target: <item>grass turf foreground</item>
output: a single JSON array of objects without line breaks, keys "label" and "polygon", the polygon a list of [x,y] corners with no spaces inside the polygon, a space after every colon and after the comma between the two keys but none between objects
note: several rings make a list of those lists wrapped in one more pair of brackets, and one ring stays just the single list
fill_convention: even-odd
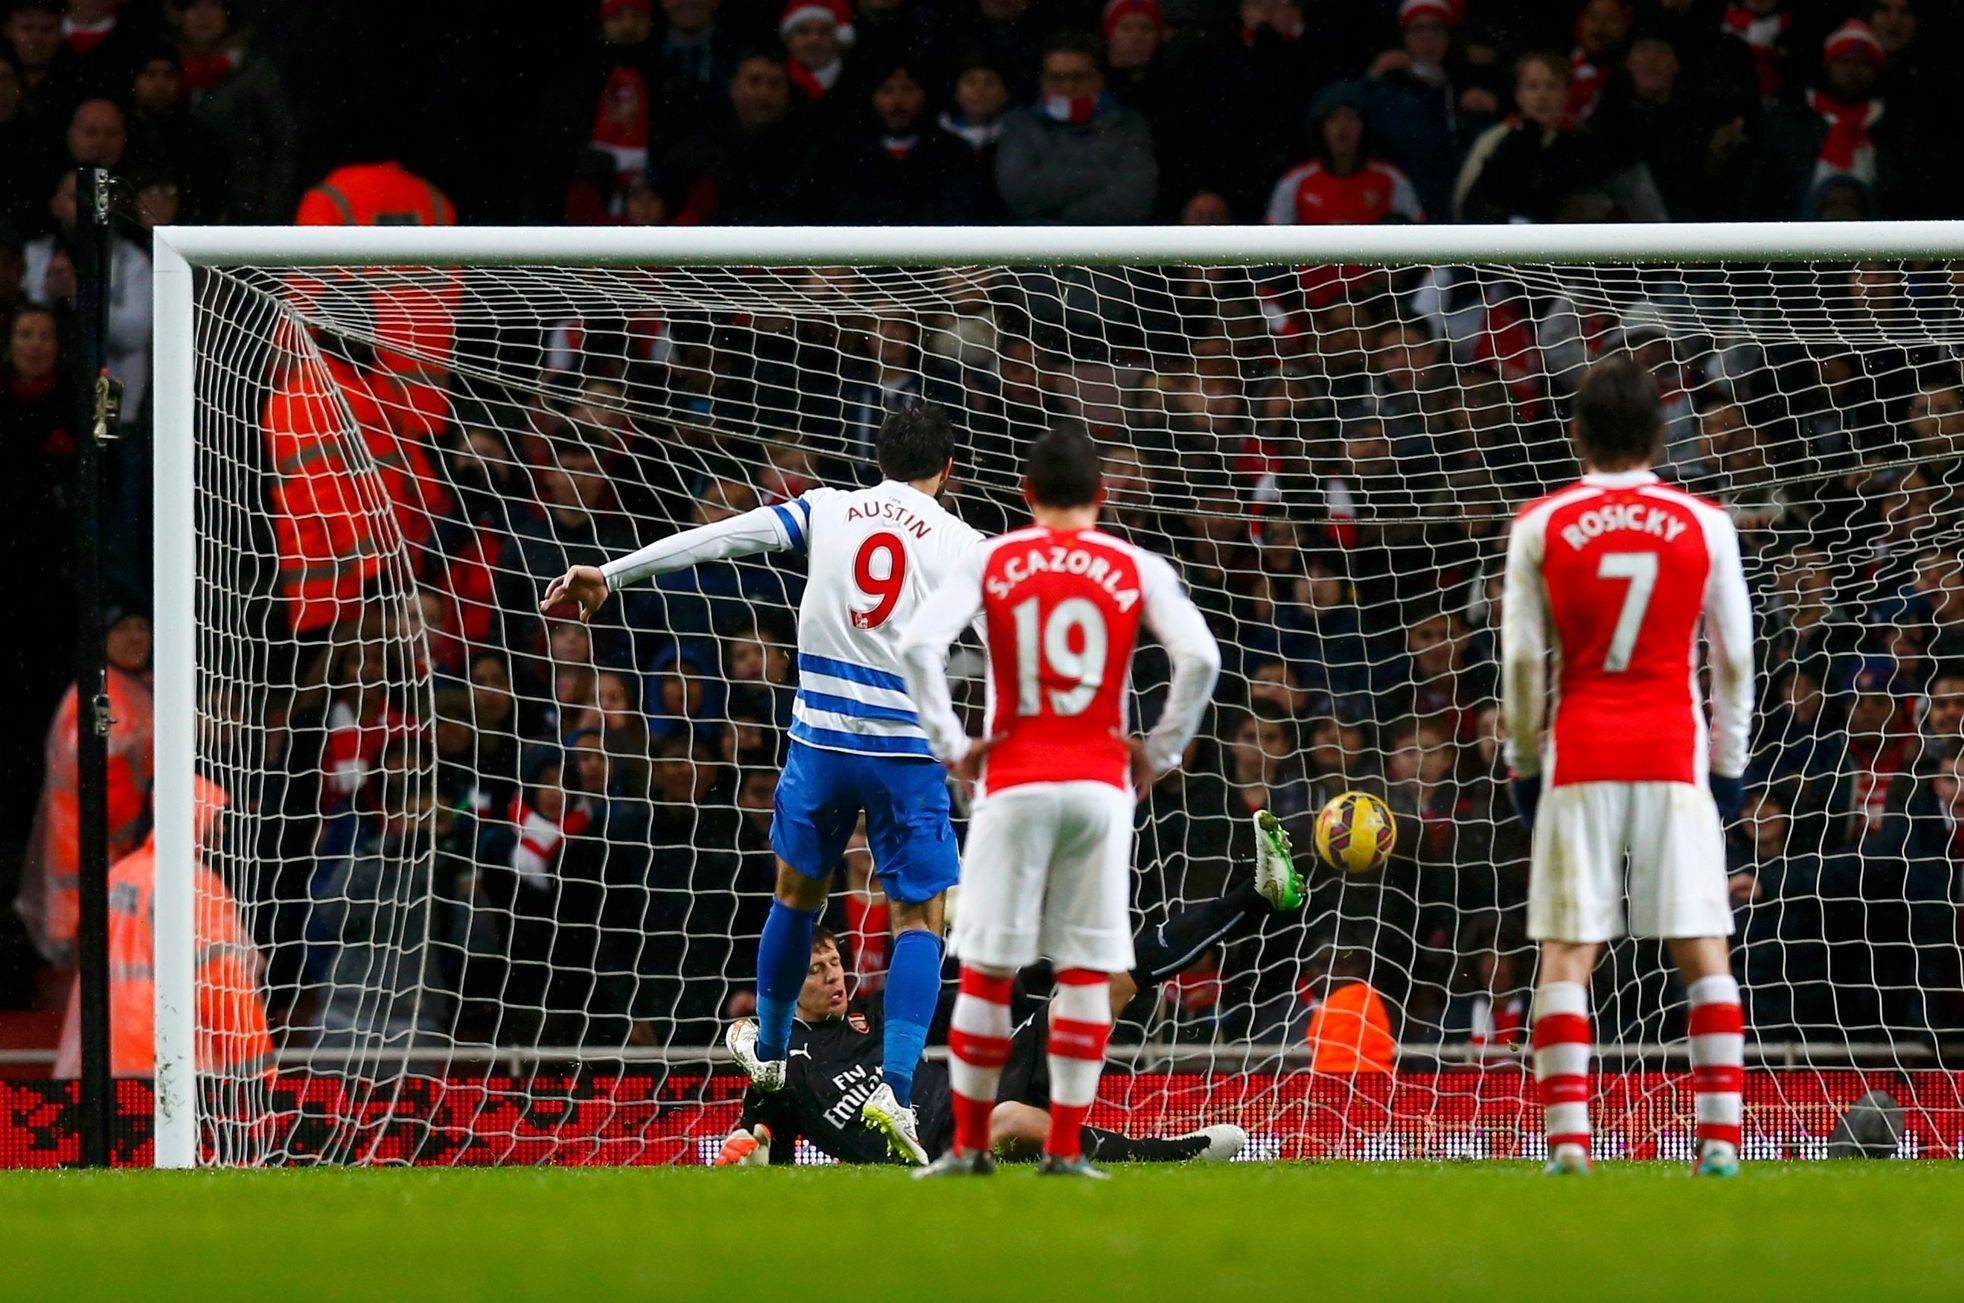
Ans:
[{"label": "grass turf foreground", "polygon": [[1606,1164],[1586,1179],[1548,1179],[1527,1164],[1234,1164],[1207,1168],[1118,1167],[1111,1183],[1038,1181],[1029,1168],[1006,1168],[990,1181],[917,1183],[893,1169],[565,1169],[0,1172],[0,1295],[10,1298],[498,1298],[795,1298],[1235,1300],[1501,1297],[1799,1299],[1957,1298],[1964,1293],[1964,1163],[1914,1162],[1752,1164],[1738,1181],[1695,1181],[1677,1164]]}]

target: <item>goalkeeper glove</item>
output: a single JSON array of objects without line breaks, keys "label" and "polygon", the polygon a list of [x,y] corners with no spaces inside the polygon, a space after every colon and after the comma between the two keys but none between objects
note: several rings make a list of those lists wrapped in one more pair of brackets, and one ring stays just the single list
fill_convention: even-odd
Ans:
[{"label": "goalkeeper glove", "polygon": [[1708,778],[1709,789],[1722,820],[1728,823],[1738,818],[1743,809],[1744,795],[1742,778],[1711,772]]},{"label": "goalkeeper glove", "polygon": [[767,1126],[759,1124],[753,1130],[735,1129],[725,1140],[719,1153],[713,1163],[715,1167],[742,1166],[767,1166],[770,1161],[771,1132]]},{"label": "goalkeeper glove", "polygon": [[1542,778],[1538,775],[1530,777],[1520,777],[1510,776],[1510,795],[1517,817],[1524,828],[1531,832],[1542,793]]}]

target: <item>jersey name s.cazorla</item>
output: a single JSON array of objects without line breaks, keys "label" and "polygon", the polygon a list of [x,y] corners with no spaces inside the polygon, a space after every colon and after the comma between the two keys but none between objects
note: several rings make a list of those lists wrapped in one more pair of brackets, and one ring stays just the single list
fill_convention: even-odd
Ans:
[{"label": "jersey name s.cazorla", "polygon": [[945,670],[948,645],[979,611],[985,619],[989,654],[987,734],[998,740],[987,758],[981,786],[986,794],[1033,782],[1092,781],[1129,787],[1128,696],[1130,662],[1142,626],[1166,647],[1174,668],[1164,712],[1147,740],[1148,756],[1160,770],[1175,767],[1199,723],[1219,672],[1220,652],[1211,633],[1167,561],[1096,529],[1067,531],[1035,526],[994,538],[964,558],[905,632],[904,662],[908,683],[937,756],[953,761],[970,745],[952,706]]}]

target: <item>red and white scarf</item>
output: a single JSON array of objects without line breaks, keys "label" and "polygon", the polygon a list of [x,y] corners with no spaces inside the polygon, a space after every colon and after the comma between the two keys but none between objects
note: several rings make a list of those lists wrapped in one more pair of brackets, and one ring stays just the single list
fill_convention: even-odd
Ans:
[{"label": "red and white scarf", "polygon": [[1833,176],[1850,176],[1872,187],[1876,180],[1876,157],[1870,130],[1883,116],[1884,101],[1877,99],[1848,104],[1811,89],[1807,96],[1807,105],[1829,123],[1816,162],[1814,177],[1816,183]]},{"label": "red and white scarf", "polygon": [[519,838],[512,852],[511,865],[522,881],[531,887],[549,886],[551,867],[566,837],[583,833],[592,821],[585,808],[575,806],[558,823],[530,808],[521,794],[513,798],[508,814],[509,820],[518,828]]},{"label": "red and white scarf", "polygon": [[1791,26],[1792,15],[1782,12],[1760,15],[1742,6],[1736,6],[1727,10],[1722,20],[1721,30],[1743,41],[1751,50],[1755,64],[1759,91],[1762,99],[1775,99],[1782,93],[1784,80],[1778,45]]}]

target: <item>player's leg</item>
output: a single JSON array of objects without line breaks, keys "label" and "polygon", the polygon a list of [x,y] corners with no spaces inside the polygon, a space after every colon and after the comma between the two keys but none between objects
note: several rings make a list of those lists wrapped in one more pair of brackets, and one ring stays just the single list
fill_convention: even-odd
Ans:
[{"label": "player's leg", "polygon": [[909,903],[888,897],[895,932],[884,989],[883,1054],[882,1082],[862,1107],[862,1119],[885,1137],[894,1156],[913,1165],[924,1165],[930,1160],[914,1107],[914,1082],[939,998],[942,954],[943,895],[938,893],[925,902]]},{"label": "player's leg", "polygon": [[1540,969],[1533,1004],[1532,1044],[1537,1088],[1549,1150],[1550,1173],[1586,1173],[1590,1161],[1589,1064],[1593,1041],[1589,984],[1602,942],[1622,935],[1622,868],[1628,784],[1589,783],[1557,786],[1543,799],[1533,834],[1529,891],[1529,935],[1541,944]]},{"label": "player's leg", "polygon": [[1744,1021],[1739,989],[1731,970],[1729,937],[1733,928],[1725,867],[1722,825],[1707,790],[1691,784],[1652,783],[1639,786],[1632,844],[1631,925],[1636,935],[1665,937],[1687,994],[1699,1174],[1725,1176],[1736,1174],[1742,1135]]},{"label": "player's leg", "polygon": [[826,901],[828,875],[842,853],[857,817],[857,808],[847,811],[835,794],[839,757],[793,741],[776,790],[770,840],[779,859],[775,897],[760,936],[757,969],[757,1016],[753,1040],[738,1025],[727,1039],[732,1052],[759,1085],[773,1090],[772,1078],[781,1083],[784,1060],[797,999],[811,961],[811,946],[816,918]]},{"label": "player's leg", "polygon": [[1051,1002],[1047,1060],[1050,1074],[1050,1123],[1045,1137],[1043,1174],[1097,1175],[1083,1155],[1083,1128],[1097,1092],[1112,1022],[1110,975],[1131,971],[1136,959],[1130,934],[1128,901],[1133,803],[1130,793],[1092,782],[1060,785],[1060,827],[1051,861],[1049,890],[1044,901],[1041,948],[1055,966],[1056,990]]},{"label": "player's leg", "polygon": [[[1239,1127],[1221,1124],[1178,1137],[1133,1137],[1087,1125],[1082,1129],[1081,1144],[1087,1158],[1116,1162],[1159,1162],[1222,1161],[1233,1156],[1245,1145],[1246,1133]],[[1041,1149],[1050,1125],[1049,1111],[1024,1103],[1006,1100],[997,1104],[991,1116],[992,1146],[998,1157],[1009,1159],[1033,1158]]]},{"label": "player's leg", "polygon": [[931,761],[899,760],[863,761],[867,832],[875,867],[887,896],[895,934],[886,973],[883,1077],[899,1107],[910,1107],[913,1081],[938,1001],[941,986],[943,896],[959,879],[959,858],[952,826],[945,770]]},{"label": "player's leg", "polygon": [[1040,917],[1056,824],[1056,798],[1052,788],[1029,786],[990,796],[977,803],[970,825],[963,905],[956,926],[957,949],[962,961],[959,990],[952,1014],[948,1048],[954,1142],[948,1153],[916,1175],[980,1174],[992,1170],[990,1122],[1000,1081],[1011,1051],[1011,990],[1014,971],[1037,959]]},{"label": "player's leg", "polygon": [[1265,810],[1257,815],[1258,855],[1253,878],[1220,897],[1171,913],[1165,921],[1134,935],[1135,963],[1129,973],[1113,977],[1113,1011],[1122,1010],[1134,991],[1156,985],[1183,971],[1211,946],[1228,944],[1254,934],[1270,914],[1300,909],[1305,897],[1301,877],[1294,867],[1289,840],[1278,824],[1264,823]]}]

